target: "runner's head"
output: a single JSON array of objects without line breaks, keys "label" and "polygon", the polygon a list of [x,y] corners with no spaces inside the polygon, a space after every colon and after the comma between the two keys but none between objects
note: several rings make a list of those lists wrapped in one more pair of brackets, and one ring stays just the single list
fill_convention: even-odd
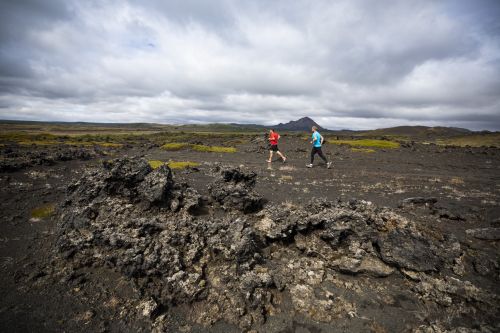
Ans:
[{"label": "runner's head", "polygon": [[274,129],[270,129],[270,133],[274,133],[276,131]]},{"label": "runner's head", "polygon": [[317,127],[315,126],[312,127],[312,132],[313,132],[317,131]]}]

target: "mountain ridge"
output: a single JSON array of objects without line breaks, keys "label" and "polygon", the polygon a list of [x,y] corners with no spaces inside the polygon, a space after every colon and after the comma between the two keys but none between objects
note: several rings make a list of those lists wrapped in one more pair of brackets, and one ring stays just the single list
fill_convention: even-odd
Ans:
[{"label": "mountain ridge", "polygon": [[324,131],[325,129],[318,124],[312,119],[309,117],[303,117],[299,119],[294,121],[294,120],[290,121],[287,123],[280,123],[277,125],[273,126],[276,130],[287,131],[310,131],[313,126],[317,127],[319,131]]},{"label": "mountain ridge", "polygon": [[171,124],[149,123],[140,122],[136,123],[102,123],[86,122],[38,121],[8,120],[4,120],[0,119],[0,124],[3,128],[11,130],[13,125],[28,126],[44,131],[50,131],[52,126],[57,127],[57,130],[67,127],[81,127],[85,128],[100,127],[116,128],[118,130],[139,130],[141,129],[149,131],[189,130],[218,131],[259,131],[273,128],[279,131],[304,132],[310,132],[312,126],[316,126],[319,131],[341,136],[358,136],[356,137],[378,136],[420,138],[466,136],[473,134],[479,134],[496,133],[489,131],[474,131],[463,128],[438,126],[434,127],[422,126],[400,126],[367,130],[354,130],[348,129],[330,130],[320,125],[309,117],[302,117],[302,118],[284,123],[273,125],[226,123],[194,124]]}]

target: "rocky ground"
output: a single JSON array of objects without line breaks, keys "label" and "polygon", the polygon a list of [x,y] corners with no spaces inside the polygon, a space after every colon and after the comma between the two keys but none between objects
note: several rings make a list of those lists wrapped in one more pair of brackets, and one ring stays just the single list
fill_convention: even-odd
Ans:
[{"label": "rocky ground", "polygon": [[[36,148],[3,147],[1,172],[0,297],[0,331],[226,332],[492,332],[500,331],[499,255],[500,225],[500,150],[493,148],[460,148],[413,144],[392,150],[378,150],[374,153],[353,152],[349,147],[326,145],[324,149],[334,166],[329,170],[317,160],[314,169],[307,169],[308,143],[298,137],[283,137],[281,147],[288,158],[286,165],[277,160],[268,165],[266,146],[259,138],[239,145],[235,154],[205,153],[186,150],[168,152],[154,146],[134,145],[103,153],[91,148],[77,151],[72,147]],[[199,167],[178,171],[165,166],[152,170],[147,160],[200,162]],[[54,204],[55,212],[46,218],[32,217],[33,209]]]}]

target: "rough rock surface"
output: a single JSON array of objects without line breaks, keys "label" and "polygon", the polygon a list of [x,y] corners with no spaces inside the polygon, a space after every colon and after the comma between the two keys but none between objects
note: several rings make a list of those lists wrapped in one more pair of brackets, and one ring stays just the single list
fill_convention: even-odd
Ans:
[{"label": "rough rock surface", "polygon": [[315,200],[303,206],[288,204],[269,204],[253,189],[258,175],[233,168],[217,168],[218,178],[209,187],[210,200],[203,200],[199,192],[185,184],[176,184],[169,168],[165,166],[154,170],[143,159],[121,159],[104,163],[102,168],[90,171],[68,189],[67,199],[59,210],[59,231],[57,250],[61,263],[72,265],[74,271],[88,267],[105,267],[115,270],[134,283],[142,300],[137,306],[137,313],[151,319],[153,328],[159,331],[168,329],[167,312],[186,303],[191,307],[187,316],[193,323],[209,326],[221,320],[238,326],[241,330],[260,329],[273,316],[304,316],[315,322],[333,322],[342,318],[355,318],[360,308],[359,297],[373,293],[373,299],[381,298],[380,302],[395,304],[398,297],[412,300],[428,318],[446,319],[446,323],[412,328],[417,332],[447,331],[460,318],[476,313],[474,319],[478,324],[494,322],[499,316],[500,301],[497,293],[460,278],[453,272],[474,269],[489,274],[498,271],[498,266],[463,263],[462,257],[465,250],[453,236],[439,237],[421,228],[418,223],[389,208],[381,208],[365,201],[338,202]]},{"label": "rough rock surface", "polygon": [[223,181],[218,180],[209,186],[209,192],[213,199],[225,208],[231,208],[239,210],[246,213],[258,212],[266,202],[260,195],[253,191],[257,175],[254,173],[247,174],[243,173],[238,168],[217,168],[215,171],[220,174]]},{"label": "rough rock surface", "polygon": [[488,240],[500,240],[500,228],[480,228],[476,229],[470,229],[466,230],[467,234],[479,239]]},{"label": "rough rock surface", "polygon": [[59,161],[82,160],[88,160],[104,154],[102,150],[98,148],[71,148],[63,146],[61,147],[55,147],[39,150],[14,149],[10,147],[6,147],[2,149],[0,154],[2,157],[0,160],[0,172],[11,172],[38,165],[53,165]]}]

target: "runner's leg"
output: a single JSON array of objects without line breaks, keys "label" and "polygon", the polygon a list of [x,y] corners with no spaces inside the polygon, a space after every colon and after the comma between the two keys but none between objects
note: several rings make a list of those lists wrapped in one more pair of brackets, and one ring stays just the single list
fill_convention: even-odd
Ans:
[{"label": "runner's leg", "polygon": [[311,163],[309,164],[313,164],[314,160],[314,156],[316,153],[316,149],[314,146],[311,151]]},{"label": "runner's leg", "polygon": [[286,160],[286,157],[279,151],[277,151],[277,154],[284,160]]},{"label": "runner's leg", "polygon": [[325,162],[326,163],[328,163],[328,161],[324,155],[323,154],[321,148],[318,148],[317,152],[321,159],[322,158]]}]

